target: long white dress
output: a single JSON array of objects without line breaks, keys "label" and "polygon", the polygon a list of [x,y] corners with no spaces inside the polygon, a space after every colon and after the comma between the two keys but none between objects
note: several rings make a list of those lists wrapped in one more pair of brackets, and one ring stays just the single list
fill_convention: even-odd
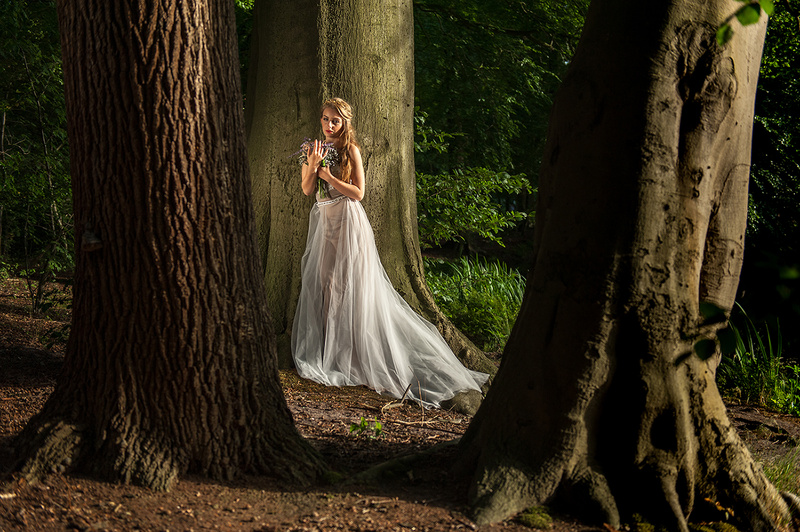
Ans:
[{"label": "long white dress", "polygon": [[292,331],[292,352],[299,376],[327,385],[342,386],[365,385],[381,393],[400,399],[408,387],[407,396],[428,407],[436,407],[459,392],[479,389],[489,375],[467,369],[461,364],[434,326],[414,312],[394,289],[379,259],[373,232],[361,203],[343,195],[328,186],[326,198],[318,198],[311,211],[307,244],[302,261],[302,286]]}]

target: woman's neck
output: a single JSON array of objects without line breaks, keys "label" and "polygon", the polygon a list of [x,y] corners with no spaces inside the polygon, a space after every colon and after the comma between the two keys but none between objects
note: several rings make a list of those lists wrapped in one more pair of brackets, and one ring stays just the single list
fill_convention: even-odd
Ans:
[{"label": "woman's neck", "polygon": [[334,147],[338,149],[341,148],[341,138],[339,137],[330,137],[326,136],[325,142],[328,143],[332,143]]}]

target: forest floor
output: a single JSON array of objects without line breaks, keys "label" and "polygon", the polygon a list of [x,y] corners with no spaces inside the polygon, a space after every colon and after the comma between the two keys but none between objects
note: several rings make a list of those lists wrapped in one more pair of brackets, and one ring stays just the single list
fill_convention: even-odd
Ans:
[{"label": "forest floor", "polygon": [[[531,530],[516,519],[489,526],[477,526],[468,518],[465,481],[452,475],[449,466],[455,455],[455,447],[444,445],[400,478],[376,484],[327,485],[303,489],[289,487],[263,477],[244,477],[228,483],[188,475],[181,478],[171,491],[164,493],[77,476],[55,473],[39,484],[28,485],[19,479],[0,484],[0,530],[62,531],[66,530],[155,531],[241,530],[266,532],[281,531],[350,531]],[[421,409],[411,404],[383,410],[392,401],[363,387],[329,388],[299,378],[294,371],[281,371],[281,381],[298,430],[318,449],[330,467],[348,477],[392,458],[415,453],[458,438],[465,430],[471,418],[453,412]],[[63,341],[46,348],[54,333],[58,335],[70,318],[63,300],[50,309],[48,319],[31,318],[24,280],[11,279],[0,282],[0,472],[6,471],[13,463],[9,443],[46,401],[53,387],[63,360]],[[729,407],[729,413],[756,456],[765,463],[793,452],[800,439],[800,422],[794,418],[743,405]],[[610,531],[614,529],[587,526],[568,517],[551,513],[553,521],[542,528],[556,532]],[[376,439],[370,430],[351,433],[350,427],[362,420],[380,419],[384,433]],[[50,298],[62,294],[62,286]]]}]

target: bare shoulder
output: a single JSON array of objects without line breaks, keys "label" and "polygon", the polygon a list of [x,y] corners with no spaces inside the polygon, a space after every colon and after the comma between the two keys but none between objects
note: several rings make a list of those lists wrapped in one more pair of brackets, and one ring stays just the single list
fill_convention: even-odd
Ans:
[{"label": "bare shoulder", "polygon": [[349,149],[348,147],[349,154],[351,158],[356,158],[356,157],[360,158],[361,154],[359,146],[358,146],[354,144],[350,144]]}]

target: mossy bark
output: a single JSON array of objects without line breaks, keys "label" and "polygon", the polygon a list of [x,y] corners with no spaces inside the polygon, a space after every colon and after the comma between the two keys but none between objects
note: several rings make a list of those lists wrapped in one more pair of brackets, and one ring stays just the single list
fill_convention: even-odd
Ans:
[{"label": "mossy bark", "polygon": [[754,97],[766,21],[738,30],[732,42],[721,48],[715,42],[716,27],[742,4],[732,1],[671,1],[655,5],[632,1],[593,1],[580,44],[555,103],[541,177],[534,246],[535,259],[522,308],[493,386],[462,441],[462,464],[473,473],[471,499],[477,522],[496,522],[533,505],[560,504],[588,519],[617,527],[636,513],[671,530],[686,530],[689,518],[700,518],[705,498],[735,510],[735,518],[744,530],[778,530],[792,527],[789,506],[767,480],[732,427],[715,384],[717,356],[703,361],[694,351],[695,341],[714,336],[719,325],[703,321],[699,303],[707,301],[729,311],[733,304],[743,255]]},{"label": "mossy bark", "polygon": [[67,0],[59,3],[77,243],[72,327],[63,371],[50,399],[19,437],[20,470],[31,479],[59,469],[82,471],[119,481],[167,490],[180,473],[189,471],[227,480],[243,472],[264,473],[305,483],[325,473],[319,456],[297,433],[281,389],[276,367],[275,338],[269,317],[256,242],[245,145],[232,3],[217,0],[186,2],[170,7],[154,1]]},{"label": "mossy bark", "polygon": [[297,151],[304,138],[320,138],[319,106],[326,97],[339,96],[351,103],[365,164],[366,192],[363,202],[374,230],[381,260],[395,288],[417,312],[436,325],[458,357],[470,368],[493,373],[496,368],[438,309],[426,285],[418,239],[413,144],[413,13],[411,0],[345,0],[286,3],[262,0],[256,4],[250,74],[247,91],[247,132],[259,237],[265,264],[268,296],[281,346],[288,351],[280,354],[282,360],[290,360],[289,342],[300,286],[300,264],[307,234],[308,216],[312,200],[301,195],[299,166],[288,156]]}]

